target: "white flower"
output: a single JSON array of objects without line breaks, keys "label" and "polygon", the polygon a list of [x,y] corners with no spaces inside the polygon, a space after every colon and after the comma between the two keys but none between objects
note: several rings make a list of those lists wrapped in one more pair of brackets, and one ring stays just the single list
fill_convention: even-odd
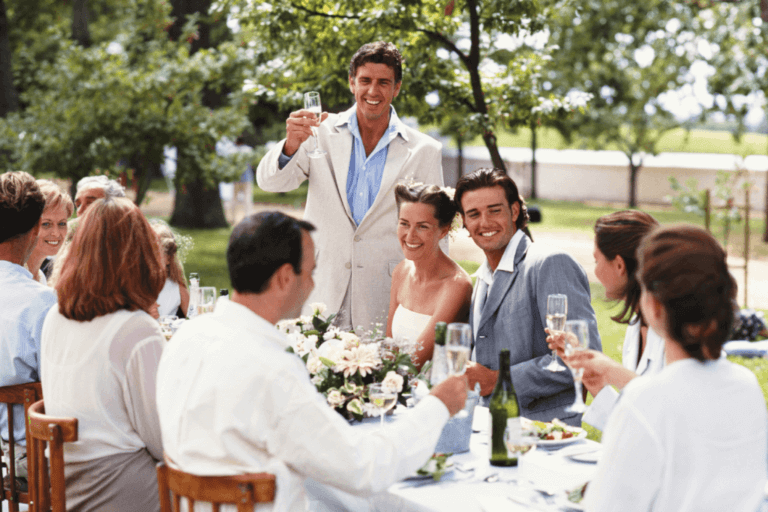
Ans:
[{"label": "white flower", "polygon": [[296,319],[288,319],[280,321],[276,324],[276,328],[281,332],[289,334],[291,333],[298,332],[300,326],[296,325],[297,321]]},{"label": "white flower", "polygon": [[331,339],[322,344],[317,350],[318,356],[323,357],[332,361],[337,362],[341,359],[341,353],[345,350],[344,342],[340,340],[336,339]]},{"label": "white flower", "polygon": [[338,390],[334,389],[329,391],[326,398],[328,403],[333,407],[337,407],[344,403],[345,399],[344,395]]},{"label": "white flower", "polygon": [[323,336],[323,339],[326,341],[337,338],[340,334],[340,333],[337,327],[330,327]]},{"label": "white flower", "polygon": [[382,387],[391,392],[395,392],[400,393],[403,389],[403,384],[404,380],[402,376],[393,371],[389,371],[382,382]]},{"label": "white flower", "polygon": [[338,361],[334,371],[343,371],[345,378],[353,375],[359,371],[360,375],[363,377],[372,372],[380,363],[378,344],[366,344],[343,351],[341,361]]},{"label": "white flower", "polygon": [[314,318],[310,315],[302,315],[301,317],[300,315],[299,321],[303,324],[307,324],[311,325],[312,323],[312,318]]},{"label": "white flower", "polygon": [[306,365],[308,370],[310,374],[315,375],[319,373],[325,366],[320,359],[320,358],[312,354],[308,359]]},{"label": "white flower", "polygon": [[344,343],[346,349],[350,349],[359,346],[360,342],[359,337],[354,333],[346,332],[342,332],[338,334]]},{"label": "white flower", "polygon": [[306,337],[300,333],[292,333],[288,334],[288,338],[295,353],[302,357],[316,348],[317,336]]},{"label": "white flower", "polygon": [[323,315],[327,308],[326,304],[319,302],[315,302],[317,303],[312,303],[311,302],[310,307],[314,313],[314,315]]},{"label": "white flower", "polygon": [[325,380],[324,376],[318,374],[314,376],[313,376],[311,380],[312,384],[316,386],[320,384]]}]

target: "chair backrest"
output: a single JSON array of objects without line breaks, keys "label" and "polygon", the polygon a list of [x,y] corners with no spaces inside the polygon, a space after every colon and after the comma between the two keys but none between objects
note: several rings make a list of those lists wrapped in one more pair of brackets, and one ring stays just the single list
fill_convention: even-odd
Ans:
[{"label": "chair backrest", "polygon": [[252,512],[255,503],[268,503],[274,501],[276,486],[276,480],[274,475],[266,473],[260,473],[229,476],[197,476],[172,468],[162,462],[157,465],[158,484],[161,508],[161,512],[180,512],[181,496],[188,500],[188,510],[192,510],[196,501],[211,503],[214,512],[219,512],[221,504],[232,504],[237,506],[238,512]]},{"label": "chair backrest", "polygon": [[11,462],[6,469],[6,478],[0,467],[0,502],[7,499],[9,512],[18,512],[19,503],[29,504],[29,511],[34,510],[32,500],[34,484],[32,458],[28,456],[28,488],[27,492],[21,492],[16,481],[16,473],[15,460],[16,456],[15,445],[19,440],[15,439],[13,430],[14,420],[14,405],[23,405],[25,417],[26,443],[28,447],[31,443],[29,431],[28,410],[32,404],[42,399],[42,388],[40,382],[29,383],[0,387],[0,403],[5,404],[7,409],[8,429],[7,436],[9,441],[8,454],[8,460]]},{"label": "chair backrest", "polygon": [[[32,457],[34,457],[35,479],[35,512],[66,512],[64,473],[63,442],[74,442],[78,440],[78,422],[76,418],[53,417],[45,414],[44,400],[38,400],[29,409],[29,433],[32,443]],[[48,469],[48,462],[45,456],[46,443],[48,445],[50,462],[50,476]]]}]

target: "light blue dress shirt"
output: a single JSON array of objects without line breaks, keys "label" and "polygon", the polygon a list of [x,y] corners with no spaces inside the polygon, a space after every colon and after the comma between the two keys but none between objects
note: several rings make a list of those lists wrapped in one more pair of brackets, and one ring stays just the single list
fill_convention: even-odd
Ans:
[{"label": "light blue dress shirt", "polygon": [[380,186],[388,152],[388,147],[391,141],[404,131],[394,108],[390,106],[390,116],[388,128],[383,135],[370,155],[366,156],[365,148],[362,140],[356,115],[350,116],[347,125],[353,136],[353,143],[347,180],[347,197],[354,221],[359,225],[372,205],[378,193]]},{"label": "light blue dress shirt", "polygon": [[[0,261],[0,386],[5,386],[40,381],[40,362],[39,358],[42,326],[47,313],[57,301],[56,296],[53,290],[35,281],[30,272],[21,266],[4,260]],[[17,444],[25,445],[24,411],[22,405],[15,405],[14,410],[14,436]],[[0,409],[0,432],[3,438],[7,437],[7,409],[3,405]]]},{"label": "light blue dress shirt", "polygon": [[[353,143],[347,179],[347,197],[354,221],[359,225],[372,205],[379,191],[388,152],[389,143],[396,138],[398,134],[406,138],[405,128],[399,119],[394,108],[390,106],[389,126],[370,155],[366,157],[365,149],[360,134],[355,104],[347,121],[339,124],[338,126],[346,126],[350,131],[353,137]],[[278,165],[281,170],[292,158],[281,153],[278,158]]]}]

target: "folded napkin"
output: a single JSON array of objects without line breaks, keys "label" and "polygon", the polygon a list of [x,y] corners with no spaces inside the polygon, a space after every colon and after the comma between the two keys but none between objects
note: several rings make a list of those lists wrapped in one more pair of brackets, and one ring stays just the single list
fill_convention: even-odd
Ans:
[{"label": "folded napkin", "polygon": [[742,340],[738,341],[729,341],[723,345],[723,349],[728,355],[746,357],[765,357],[768,353],[768,340],[753,342]]}]

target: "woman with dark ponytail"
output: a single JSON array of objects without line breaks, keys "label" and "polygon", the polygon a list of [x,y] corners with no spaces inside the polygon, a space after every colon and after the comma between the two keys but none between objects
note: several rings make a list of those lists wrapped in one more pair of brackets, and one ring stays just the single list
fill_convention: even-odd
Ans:
[{"label": "woman with dark ponytail", "polygon": [[750,371],[721,357],[721,347],[727,338],[734,320],[736,285],[728,270],[724,251],[709,233],[699,227],[680,225],[657,228],[643,240],[638,253],[638,279],[642,290],[640,302],[643,318],[665,340],[666,366],[659,374],[634,380],[627,385],[609,420],[603,436],[604,451],[586,495],[585,511],[756,511],[761,502],[767,474],[765,455],[768,436],[768,416],[763,395],[755,377]]}]

